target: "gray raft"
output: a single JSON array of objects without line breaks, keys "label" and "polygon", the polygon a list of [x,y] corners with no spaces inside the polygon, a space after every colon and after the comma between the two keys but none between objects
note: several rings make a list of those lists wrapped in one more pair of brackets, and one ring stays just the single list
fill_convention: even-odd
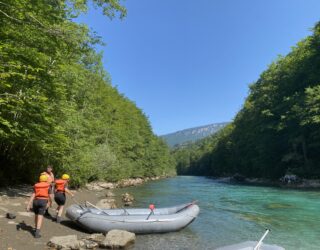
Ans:
[{"label": "gray raft", "polygon": [[[253,241],[247,241],[241,243],[227,246],[215,249],[218,250],[253,250],[257,244],[259,242]],[[256,249],[263,250],[285,250],[284,248],[276,245],[270,245],[262,243],[260,247]]]},{"label": "gray raft", "polygon": [[137,208],[127,209],[100,209],[77,205],[72,205],[67,209],[66,214],[68,218],[87,230],[93,232],[99,232],[104,233],[114,229],[126,230],[132,232],[140,234],[159,233],[163,233],[177,231],[189,225],[197,216],[199,212],[199,207],[193,203],[189,203],[172,207],[164,208],[155,208],[152,213],[150,209],[141,209]]},{"label": "gray raft", "polygon": [[263,241],[271,230],[267,229],[266,230],[264,234],[258,242],[254,241],[248,241],[237,244],[227,246],[216,249],[217,250],[285,250],[284,248],[276,245],[268,245],[263,243]]}]

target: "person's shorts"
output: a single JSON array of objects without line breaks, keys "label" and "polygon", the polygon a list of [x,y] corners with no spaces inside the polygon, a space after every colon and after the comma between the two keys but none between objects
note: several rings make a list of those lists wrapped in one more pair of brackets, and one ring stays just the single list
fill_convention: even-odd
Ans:
[{"label": "person's shorts", "polygon": [[33,204],[33,210],[35,214],[40,215],[44,215],[45,212],[47,207],[48,200],[44,199],[34,199]]},{"label": "person's shorts", "polygon": [[61,206],[65,205],[66,199],[65,193],[61,192],[56,192],[54,198],[55,202],[60,206]]}]

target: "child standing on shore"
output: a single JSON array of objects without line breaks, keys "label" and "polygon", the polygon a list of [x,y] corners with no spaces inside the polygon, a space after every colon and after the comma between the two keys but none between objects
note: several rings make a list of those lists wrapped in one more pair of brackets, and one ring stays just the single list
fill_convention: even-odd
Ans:
[{"label": "child standing on shore", "polygon": [[32,205],[34,213],[35,213],[35,229],[34,236],[35,238],[39,238],[41,237],[40,230],[42,225],[43,219],[43,215],[44,215],[47,208],[48,203],[49,201],[49,205],[52,202],[49,193],[50,184],[46,181],[48,181],[48,177],[45,175],[41,175],[39,179],[39,182],[34,185],[34,191],[31,196],[27,206],[27,211],[30,211],[31,205]]},{"label": "child standing on shore", "polygon": [[73,197],[74,196],[72,192],[68,189],[68,183],[70,179],[70,176],[67,174],[63,174],[61,179],[59,179],[55,180],[55,193],[54,197],[55,201],[57,204],[58,205],[57,210],[56,222],[59,223],[61,222],[61,218],[64,207],[66,201],[66,197],[65,192]]}]

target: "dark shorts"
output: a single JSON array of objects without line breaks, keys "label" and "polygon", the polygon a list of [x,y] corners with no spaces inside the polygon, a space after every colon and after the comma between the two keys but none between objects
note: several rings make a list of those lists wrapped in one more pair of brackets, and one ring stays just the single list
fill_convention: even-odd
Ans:
[{"label": "dark shorts", "polygon": [[66,199],[65,193],[61,192],[56,192],[54,198],[55,202],[60,206],[61,206],[65,205]]},{"label": "dark shorts", "polygon": [[44,199],[35,199],[33,202],[33,210],[35,214],[40,215],[44,215],[45,212],[47,207],[48,200]]}]

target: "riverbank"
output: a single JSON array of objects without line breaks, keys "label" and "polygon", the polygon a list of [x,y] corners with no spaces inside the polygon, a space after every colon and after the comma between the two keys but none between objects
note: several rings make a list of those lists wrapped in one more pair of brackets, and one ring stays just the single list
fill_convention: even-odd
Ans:
[{"label": "riverbank", "polygon": [[[4,249],[21,250],[19,249],[30,250],[36,250],[51,249],[46,245],[52,236],[62,236],[76,234],[79,238],[83,238],[89,235],[89,234],[76,226],[63,215],[63,220],[61,224],[58,224],[52,221],[52,218],[48,217],[45,218],[41,232],[43,236],[39,239],[35,239],[32,234],[32,229],[34,226],[34,213],[26,211],[26,207],[31,194],[32,194],[32,186],[28,185],[19,185],[17,186],[4,188],[0,189],[0,250]],[[88,201],[93,204],[96,204],[100,201],[110,197],[110,193],[113,193],[112,198],[117,206],[121,207],[124,205],[122,188],[141,185],[147,182],[160,179],[165,177],[155,177],[151,178],[146,178],[126,179],[116,183],[100,182],[89,183],[86,187],[78,189],[73,191],[75,195],[75,199],[71,199],[69,195],[65,208],[77,202],[82,203]],[[15,215],[16,219],[6,219],[6,213],[11,213]],[[53,207],[49,209],[51,215],[55,215],[56,204],[54,203]],[[112,192],[108,189],[113,189]]]},{"label": "riverbank", "polygon": [[244,185],[263,186],[272,187],[276,187],[290,189],[312,190],[316,189],[316,190],[320,189],[320,179],[299,179],[299,181],[295,182],[284,182],[280,180],[273,180],[262,178],[251,178],[235,176],[230,176],[232,177],[209,177],[207,178],[213,179],[219,182],[229,184]]},{"label": "riverbank", "polygon": [[122,188],[136,186],[141,185],[147,182],[152,181],[158,180],[160,179],[169,178],[169,176],[158,176],[154,177],[134,178],[124,179],[117,182],[113,182],[97,181],[88,183],[84,186],[89,190],[94,191],[101,191],[105,189],[109,189]]}]

